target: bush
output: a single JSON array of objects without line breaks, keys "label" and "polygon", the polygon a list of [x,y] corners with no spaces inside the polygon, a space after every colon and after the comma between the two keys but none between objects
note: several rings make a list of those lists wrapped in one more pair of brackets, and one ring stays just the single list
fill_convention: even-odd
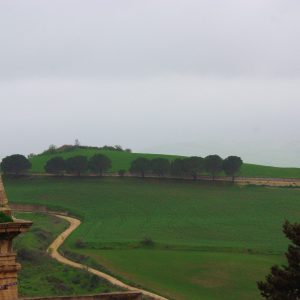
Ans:
[{"label": "bush", "polygon": [[86,247],[86,243],[81,239],[79,239],[75,241],[75,247],[78,248],[85,248]]},{"label": "bush", "polygon": [[31,231],[36,237],[39,241],[41,243],[46,243],[44,242],[48,243],[48,242],[50,243],[53,238],[52,234],[50,234],[52,233],[39,228],[33,228]]},{"label": "bush", "polygon": [[22,249],[18,249],[17,256],[19,261],[34,263],[38,263],[43,260],[44,254],[42,251],[37,251],[32,249],[24,248],[20,248]]},{"label": "bush", "polygon": [[152,247],[154,246],[154,242],[151,238],[145,237],[141,242],[141,244],[145,247]]},{"label": "bush", "polygon": [[69,294],[74,292],[72,288],[68,286],[58,278],[53,275],[49,275],[45,277],[48,283],[51,287],[53,291],[54,291],[58,294],[64,294],[68,293]]},{"label": "bush", "polygon": [[9,216],[2,212],[0,212],[0,223],[4,223],[13,222],[13,220],[11,216]]},{"label": "bush", "polygon": [[126,175],[126,170],[122,169],[118,171],[118,175],[121,177],[124,177],[125,173]]},{"label": "bush", "polygon": [[48,149],[42,152],[42,154],[53,154],[57,152],[57,148],[54,144],[50,144],[52,145],[49,145]]}]

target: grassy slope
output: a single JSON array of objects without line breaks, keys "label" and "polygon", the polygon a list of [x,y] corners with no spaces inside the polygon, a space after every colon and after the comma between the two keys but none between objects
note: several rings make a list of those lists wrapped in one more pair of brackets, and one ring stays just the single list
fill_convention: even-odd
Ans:
[{"label": "grassy slope", "polygon": [[[103,154],[108,156],[112,161],[112,165],[111,172],[116,172],[121,169],[129,170],[130,165],[132,160],[136,159],[138,157],[146,157],[152,159],[158,157],[165,157],[169,159],[172,159],[176,157],[171,155],[151,154],[146,154],[132,153],[116,151],[101,150],[91,149],[78,149],[67,152],[60,153],[59,156],[66,158],[71,157],[75,155],[84,155],[90,157],[96,154]],[[32,165],[32,172],[37,173],[44,172],[44,166],[47,161],[52,157],[59,155],[57,154],[44,154],[36,156],[31,159]]]},{"label": "grassy slope", "polygon": [[[99,153],[107,155],[112,161],[112,167],[111,172],[116,172],[121,169],[129,170],[130,165],[131,161],[138,157],[146,157],[150,159],[157,157],[165,157],[171,160],[179,156],[170,155],[154,154],[149,154],[133,153],[113,151],[102,150],[88,149],[79,149],[59,154],[65,158],[67,158],[76,155],[84,155],[90,157],[95,154]],[[266,166],[251,164],[244,164],[240,174],[242,176],[252,177],[295,178],[300,178],[300,168],[283,168]],[[57,155],[44,154],[36,156],[31,159],[32,165],[32,173],[40,173],[44,172],[44,166],[47,161],[52,157]]]},{"label": "grassy slope", "polygon": [[[286,217],[292,221],[300,219],[299,195],[300,191],[296,189],[276,189],[257,187],[216,186],[191,182],[126,179],[79,179],[43,179],[6,181],[7,191],[11,201],[54,205],[70,211],[85,218],[83,224],[67,242],[67,248],[91,255],[101,264],[127,279],[178,299],[198,299],[198,295],[203,295],[204,299],[257,299],[258,295],[255,284],[256,280],[261,279],[270,265],[281,260],[281,256],[266,255],[270,253],[281,254],[286,248],[287,242],[281,234],[281,225]],[[156,243],[154,249],[146,250],[141,248],[139,242],[147,236],[152,238]],[[74,249],[74,242],[79,238],[87,243],[86,249]],[[204,274],[201,270],[208,270]]]},{"label": "grassy slope", "polygon": [[94,247],[116,243],[122,246],[142,240],[145,236],[149,236],[158,243],[167,245],[203,247],[209,246],[227,248],[249,248],[260,251],[282,251],[285,246],[285,240],[281,237],[277,238],[283,222],[286,218],[297,220],[300,216],[299,201],[300,193],[299,189],[226,186],[219,186],[190,182],[186,183],[181,181],[108,178],[98,179],[43,179],[6,181],[6,185],[11,201],[18,202],[26,202],[53,205],[64,210],[70,210],[76,214],[84,217],[84,224],[77,230],[77,235],[83,238]]},{"label": "grassy slope", "polygon": [[265,274],[269,271],[270,266],[281,262],[282,258],[280,256],[268,255],[256,255],[229,253],[213,253],[197,251],[172,251],[136,249],[130,250],[89,250],[82,250],[87,255],[91,256],[96,261],[112,271],[133,282],[138,282],[159,292],[170,298],[178,300],[217,300],[221,299],[228,300],[247,300],[260,299],[258,291],[256,289],[256,280],[264,278]]},{"label": "grassy slope", "polygon": [[241,176],[250,177],[258,177],[277,178],[300,178],[300,168],[287,168],[277,167],[267,166],[252,164],[244,164],[241,169],[241,173],[240,174]]},{"label": "grassy slope", "polygon": [[[34,224],[28,233],[19,236],[15,241],[14,246],[20,255],[17,259],[21,262],[22,266],[19,278],[20,283],[19,290],[21,295],[30,297],[37,296],[67,295],[78,294],[76,295],[97,293],[114,290],[111,286],[90,275],[83,271],[75,269],[62,265],[45,255],[45,251],[52,240],[68,226],[66,221],[50,216],[42,214],[22,213],[17,213],[15,217],[32,220]],[[29,252],[25,257],[20,254],[26,248]]]}]

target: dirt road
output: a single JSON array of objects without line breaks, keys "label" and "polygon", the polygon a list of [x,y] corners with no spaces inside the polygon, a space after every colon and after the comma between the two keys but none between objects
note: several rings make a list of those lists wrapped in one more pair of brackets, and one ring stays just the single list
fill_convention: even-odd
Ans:
[{"label": "dirt road", "polygon": [[83,269],[99,277],[108,281],[114,285],[130,291],[136,291],[140,292],[144,295],[152,299],[159,300],[168,300],[168,299],[147,291],[130,286],[115,278],[110,275],[76,262],[70,260],[61,255],[58,251],[59,247],[63,244],[66,238],[81,224],[80,220],[67,216],[62,215],[54,214],[55,216],[63,219],[69,222],[70,226],[55,239],[48,248],[47,251],[51,257],[62,263],[79,269]]}]

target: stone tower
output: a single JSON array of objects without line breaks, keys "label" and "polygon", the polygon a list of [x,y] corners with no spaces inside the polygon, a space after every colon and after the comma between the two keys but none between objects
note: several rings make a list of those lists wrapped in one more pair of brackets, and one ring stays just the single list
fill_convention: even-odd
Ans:
[{"label": "stone tower", "polygon": [[[13,251],[12,244],[13,239],[22,232],[26,232],[33,223],[29,221],[20,220],[13,218],[13,222],[0,223],[0,300],[17,300],[18,298],[17,273],[21,267],[16,261],[16,253]],[[0,176],[0,212],[5,214],[9,216],[13,216],[11,210],[8,204],[8,202],[2,181],[1,174]]]}]

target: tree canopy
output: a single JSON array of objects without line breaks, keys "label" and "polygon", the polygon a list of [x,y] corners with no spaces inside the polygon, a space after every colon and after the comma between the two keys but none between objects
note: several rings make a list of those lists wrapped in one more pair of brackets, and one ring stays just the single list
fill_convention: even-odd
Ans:
[{"label": "tree canopy", "polygon": [[45,166],[44,167],[44,168],[47,173],[59,175],[63,173],[65,169],[65,161],[62,157],[56,156],[47,161]]},{"label": "tree canopy", "polygon": [[232,181],[234,181],[235,176],[237,175],[240,170],[243,163],[242,159],[240,157],[236,156],[228,156],[223,162],[223,169],[226,175],[230,176],[232,177]]},{"label": "tree canopy", "polygon": [[164,158],[155,158],[150,161],[150,163],[151,171],[156,175],[160,177],[162,177],[169,173],[170,167],[170,163],[168,159]]},{"label": "tree canopy", "polygon": [[216,175],[223,170],[223,161],[221,157],[217,155],[210,155],[206,157],[205,156],[204,163],[206,171],[212,175],[213,180],[214,180]]},{"label": "tree canopy", "polygon": [[18,175],[24,173],[25,173],[31,168],[31,164],[29,160],[24,156],[19,154],[13,154],[15,155],[8,156],[3,159],[1,163],[1,170],[6,174],[13,174]]},{"label": "tree canopy", "polygon": [[266,299],[271,300],[300,300],[300,224],[298,223],[291,224],[290,222],[286,221],[283,226],[283,231],[285,235],[292,243],[292,244],[288,246],[288,250],[285,255],[287,259],[288,265],[286,266],[280,266],[282,267],[276,265],[271,268],[271,272],[266,276],[265,281],[259,281],[257,284],[262,296]]},{"label": "tree canopy", "polygon": [[179,158],[177,158],[171,162],[170,169],[170,173],[175,176],[181,177],[182,176],[184,172],[183,163],[183,159]]},{"label": "tree canopy", "polygon": [[146,158],[142,157],[141,157],[132,161],[130,169],[130,172],[134,174],[140,174],[141,177],[145,177],[146,172],[150,170],[150,160]]},{"label": "tree canopy", "polygon": [[65,163],[65,168],[68,173],[71,173],[76,174],[80,177],[82,173],[87,170],[88,166],[88,160],[86,156],[79,155],[77,156],[71,157],[66,160]]},{"label": "tree canopy", "polygon": [[100,175],[102,175],[104,171],[106,171],[110,169],[112,164],[110,159],[105,155],[101,154],[97,154],[93,156],[92,156],[89,161],[89,168],[91,171]]},{"label": "tree canopy", "polygon": [[193,157],[190,157],[183,159],[183,169],[184,173],[191,177],[195,180],[197,179],[198,175],[204,171],[204,159],[200,157],[195,156],[191,156]]}]

